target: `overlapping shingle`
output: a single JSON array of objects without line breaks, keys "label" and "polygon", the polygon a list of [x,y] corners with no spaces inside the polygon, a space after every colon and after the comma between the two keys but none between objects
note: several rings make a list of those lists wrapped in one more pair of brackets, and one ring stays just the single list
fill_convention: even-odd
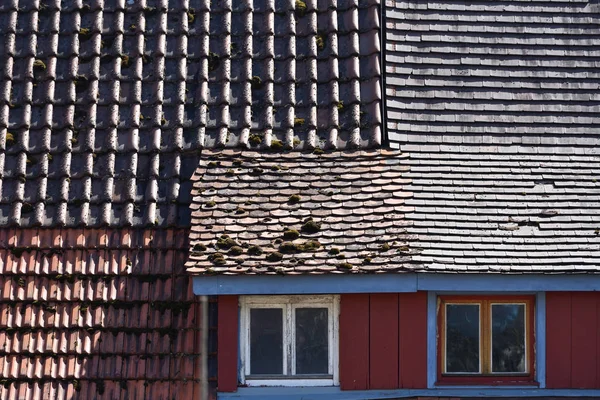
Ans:
[{"label": "overlapping shingle", "polygon": [[367,147],[381,143],[379,28],[379,0],[337,2],[253,0],[238,1],[181,0],[31,1],[7,0],[0,3],[0,58],[3,66],[0,78],[0,163],[1,169],[0,226],[189,226],[189,179],[197,166],[199,149],[219,147],[284,147],[303,149],[318,147]]},{"label": "overlapping shingle", "polygon": [[600,149],[565,149],[563,153],[530,149],[530,154],[505,154],[501,156],[489,149],[448,145],[445,152],[412,152],[409,160],[410,172],[405,175],[412,180],[406,189],[413,193],[413,197],[405,202],[415,210],[407,214],[406,219],[411,222],[409,232],[418,238],[411,245],[423,251],[414,258],[434,271],[502,272],[520,273],[525,272],[547,273],[564,272],[598,272],[600,268]]},{"label": "overlapping shingle", "polygon": [[200,398],[200,328],[198,299],[193,295],[191,281],[183,269],[188,247],[187,230],[35,229],[2,229],[0,233],[0,392],[1,399],[142,398]]},{"label": "overlapping shingle", "polygon": [[588,145],[598,145],[597,129],[600,109],[598,59],[600,52],[597,44],[600,37],[600,10],[597,3],[585,1],[546,2],[515,1],[495,3],[433,2],[402,1],[389,3],[386,12],[387,24],[386,57],[389,134],[390,140],[397,143],[425,144],[429,142],[480,143],[495,141],[499,143],[526,144],[546,144],[573,144],[573,135],[586,139]]},{"label": "overlapping shingle", "polygon": [[406,157],[398,152],[382,150],[373,151],[339,152],[321,154],[261,154],[253,152],[237,152],[205,153],[193,178],[192,229],[190,235],[190,256],[186,265],[189,273],[196,274],[298,274],[396,272],[417,270],[419,266],[410,259],[415,253],[409,242],[404,214],[412,209],[404,203],[412,194],[404,189],[408,181],[404,176],[408,167],[402,163]]},{"label": "overlapping shingle", "polygon": [[404,1],[386,3],[387,36],[386,85],[390,143],[409,154],[405,164],[411,168],[406,175],[412,182],[405,188],[414,194],[406,203],[415,209],[405,216],[411,223],[408,231],[417,239],[411,244],[423,251],[413,259],[433,271],[504,272],[597,272],[600,268],[600,237],[599,233],[600,187],[597,178],[600,171],[600,90],[599,69],[600,9],[597,2],[577,1],[554,2],[510,1],[506,2]]}]

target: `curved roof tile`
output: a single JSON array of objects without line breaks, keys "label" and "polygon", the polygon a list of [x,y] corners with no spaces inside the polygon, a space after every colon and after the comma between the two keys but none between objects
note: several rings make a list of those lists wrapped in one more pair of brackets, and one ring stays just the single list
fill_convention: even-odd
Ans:
[{"label": "curved roof tile", "polygon": [[331,147],[339,149],[376,147],[381,143],[381,105],[379,55],[379,1],[294,1],[256,0],[234,1],[184,0],[179,2],[126,0],[21,2],[10,0],[0,3],[0,33],[5,39],[0,47],[1,70],[0,75],[0,226],[63,226],[84,227],[113,226],[189,226],[190,178],[196,168],[201,149],[227,147],[262,149],[274,147],[296,150]]}]

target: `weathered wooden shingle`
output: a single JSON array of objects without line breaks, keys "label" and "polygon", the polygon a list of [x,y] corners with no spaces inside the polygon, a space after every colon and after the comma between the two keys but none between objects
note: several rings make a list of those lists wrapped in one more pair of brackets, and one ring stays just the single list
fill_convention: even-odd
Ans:
[{"label": "weathered wooden shingle", "polygon": [[600,268],[600,70],[600,8],[597,2],[583,1],[542,2],[532,1],[483,2],[431,1],[387,1],[386,6],[386,80],[388,131],[390,143],[408,154],[405,164],[411,168],[406,175],[412,182],[405,188],[414,194],[405,204],[414,210],[406,214],[412,246],[423,250],[412,259],[432,271],[499,272],[598,272]]},{"label": "weathered wooden shingle", "polygon": [[419,265],[410,258],[417,253],[410,245],[406,229],[409,223],[403,215],[413,209],[404,203],[412,195],[404,188],[409,182],[405,176],[409,166],[402,164],[406,157],[397,151],[373,150],[365,151],[327,153],[322,155],[301,153],[274,154],[250,152],[237,152],[205,153],[193,178],[192,226],[190,236],[190,256],[186,264],[188,272],[195,274],[307,274],[342,273],[396,272],[419,270]]}]

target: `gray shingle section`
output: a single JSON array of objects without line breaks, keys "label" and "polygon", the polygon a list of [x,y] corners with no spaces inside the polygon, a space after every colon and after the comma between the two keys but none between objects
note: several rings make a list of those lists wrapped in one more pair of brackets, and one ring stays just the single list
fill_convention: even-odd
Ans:
[{"label": "gray shingle section", "polygon": [[[390,138],[396,145],[406,142],[417,144],[425,142],[481,143],[544,144],[560,145],[569,144],[597,145],[600,121],[600,6],[597,2],[580,1],[547,2],[513,1],[496,2],[420,1],[387,2],[386,7],[386,70],[387,74],[386,89]],[[574,137],[589,137],[590,142],[574,141]]]},{"label": "gray shingle section", "polygon": [[408,233],[417,235],[417,240],[411,246],[423,249],[413,260],[422,262],[431,270],[487,272],[587,272],[600,270],[600,149],[562,148],[563,152],[542,152],[538,149],[521,147],[521,154],[512,153],[501,156],[481,146],[448,145],[444,152],[412,152],[406,162],[411,170],[404,176],[412,181],[405,190],[412,192],[412,197],[406,200],[406,207],[413,209],[405,215],[409,222]]},{"label": "gray shingle section", "polygon": [[413,245],[423,250],[414,258],[432,271],[500,272],[505,273],[538,272],[596,272],[600,270],[600,131],[600,7],[597,2],[583,1],[540,2],[536,1],[470,2],[446,1],[387,1],[386,6],[387,41],[386,84],[390,144],[408,153],[411,198],[407,200],[408,232],[417,238]]},{"label": "gray shingle section", "polygon": [[306,11],[296,10],[296,1],[122,0],[63,1],[57,0],[26,1],[8,0],[0,2],[0,142],[0,226],[189,226],[190,178],[198,165],[200,149],[219,147],[246,147],[260,139],[259,148],[273,146],[301,150],[317,147],[372,147],[381,142],[379,42],[379,4],[378,0],[334,2],[306,1]]}]

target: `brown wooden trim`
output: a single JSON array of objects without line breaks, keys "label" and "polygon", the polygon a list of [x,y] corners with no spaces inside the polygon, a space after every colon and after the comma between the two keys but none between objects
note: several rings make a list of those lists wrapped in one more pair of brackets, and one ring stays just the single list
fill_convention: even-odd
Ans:
[{"label": "brown wooden trim", "polygon": [[[473,384],[496,385],[512,385],[516,384],[523,385],[538,385],[534,380],[535,374],[535,336],[534,332],[535,310],[535,295],[519,295],[515,296],[505,295],[483,295],[479,296],[469,295],[438,296],[437,319],[438,323],[437,336],[437,356],[438,361],[437,384],[448,385]],[[491,308],[493,304],[514,304],[517,303],[525,303],[525,313],[527,365],[527,372],[522,374],[496,374],[491,372]],[[480,338],[479,342],[480,352],[480,374],[445,374],[445,349],[446,329],[445,318],[446,304],[474,304],[479,305],[480,319]]]}]

